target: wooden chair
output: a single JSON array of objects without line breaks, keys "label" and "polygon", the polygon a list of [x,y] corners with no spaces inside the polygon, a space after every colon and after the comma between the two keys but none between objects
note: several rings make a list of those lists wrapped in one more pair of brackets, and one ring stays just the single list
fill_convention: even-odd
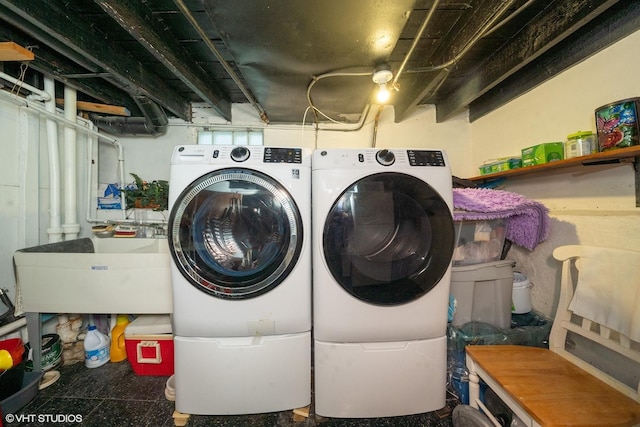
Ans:
[{"label": "wooden chair", "polygon": [[[640,252],[573,245],[557,248],[553,253],[554,258],[562,262],[560,300],[551,331],[549,349],[509,345],[470,345],[465,348],[469,379],[470,405],[476,408],[480,406],[494,423],[500,426],[479,400],[479,381],[483,380],[527,426],[629,426],[640,425],[640,340],[637,338],[640,322]],[[578,303],[570,304],[577,292],[581,298],[588,289],[593,290],[598,298],[591,302],[591,309],[595,305],[594,314],[579,316],[575,311],[585,312],[583,304],[578,311]],[[616,307],[610,307],[610,299],[623,293],[627,302],[621,302],[628,309],[622,319]],[[617,328],[626,331],[631,324],[631,337],[608,326],[612,323],[611,317],[624,327]]]}]

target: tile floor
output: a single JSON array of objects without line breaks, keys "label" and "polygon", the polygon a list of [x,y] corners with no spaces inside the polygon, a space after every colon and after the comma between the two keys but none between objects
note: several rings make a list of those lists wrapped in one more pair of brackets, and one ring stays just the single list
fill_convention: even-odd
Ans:
[{"label": "tile floor", "polygon": [[[175,425],[173,417],[174,403],[165,399],[164,390],[167,377],[139,376],[134,374],[128,362],[110,363],[98,368],[88,369],[81,363],[59,368],[61,376],[57,382],[39,392],[35,399],[17,413],[23,416],[23,422],[7,422],[6,413],[4,419],[6,427],[22,426],[27,427],[43,426],[120,427],[162,427]],[[410,416],[372,419],[342,419],[313,417],[305,418],[300,421],[294,420],[292,411],[245,416],[191,416],[185,426],[191,427],[211,426],[224,427],[243,427],[247,426],[274,427],[362,427],[395,426],[418,427],[452,427],[450,411],[458,403],[454,397],[447,401],[447,410]],[[82,423],[74,422],[72,415],[82,416]],[[38,422],[46,417],[56,422]],[[65,419],[72,422],[65,423]]]}]

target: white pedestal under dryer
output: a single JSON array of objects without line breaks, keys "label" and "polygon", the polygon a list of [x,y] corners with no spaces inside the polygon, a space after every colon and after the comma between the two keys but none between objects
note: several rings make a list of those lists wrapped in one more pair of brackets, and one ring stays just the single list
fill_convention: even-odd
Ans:
[{"label": "white pedestal under dryer", "polygon": [[170,211],[168,238],[172,260],[173,320],[175,359],[176,410],[188,414],[215,415],[264,413],[303,407],[311,402],[311,291],[310,198],[311,152],[298,148],[183,145],[175,148],[172,156],[169,199]]},{"label": "white pedestal under dryer", "polygon": [[327,417],[358,418],[399,416],[433,411],[445,406],[446,380],[446,331],[452,254],[454,246],[454,228],[452,214],[452,178],[446,154],[440,150],[325,149],[314,151],[312,174],[313,242],[314,398],[316,414]]}]

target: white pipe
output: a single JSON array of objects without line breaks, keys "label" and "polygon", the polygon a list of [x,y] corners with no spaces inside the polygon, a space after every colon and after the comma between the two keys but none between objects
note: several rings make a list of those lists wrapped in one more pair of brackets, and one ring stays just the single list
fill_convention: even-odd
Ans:
[{"label": "white pipe", "polygon": [[[88,139],[87,156],[88,171],[87,175],[88,179],[87,190],[87,198],[86,221],[90,223],[104,223],[105,221],[92,216],[91,213],[93,209],[92,202],[93,199],[92,188],[94,184],[93,179],[93,170],[96,166],[93,157],[93,139]],[[117,150],[118,162],[119,187],[121,188],[125,185],[124,176],[124,148],[118,141],[114,140],[110,141],[107,141],[112,143],[113,147]],[[122,220],[118,220],[117,223],[134,222],[132,221],[128,221],[126,215],[126,201],[123,193],[121,193],[121,204]]]},{"label": "white pipe", "polygon": [[[104,223],[105,221],[91,216],[92,207],[91,202],[93,196],[92,191],[92,168],[94,167],[92,154],[93,148],[93,140],[92,136],[98,137],[106,142],[111,143],[118,152],[118,164],[120,180],[120,185],[124,186],[124,159],[123,148],[116,139],[98,132],[89,127],[86,127],[74,121],[68,120],[55,112],[55,104],[52,111],[42,106],[42,104],[5,91],[0,91],[0,97],[8,100],[22,106],[30,108],[58,123],[66,125],[84,133],[88,135],[87,162],[89,166],[87,192],[87,208],[86,221],[90,223]],[[41,92],[43,98],[52,98],[45,92],[31,87],[27,85],[22,86],[27,89]],[[124,220],[119,222],[127,223],[129,222],[133,223],[135,220]],[[126,211],[124,211],[122,217],[126,219]],[[4,73],[0,72],[0,77],[4,77]],[[156,225],[159,221],[153,221]]]},{"label": "white pipe", "polygon": [[36,88],[13,77],[5,73],[0,71],[0,78],[1,78],[12,83],[30,91],[33,95],[29,95],[29,99],[34,100],[44,101],[48,101],[51,99],[51,95],[46,91]]},{"label": "white pipe", "polygon": [[5,91],[0,91],[0,97],[3,97],[19,105],[31,108],[44,115],[51,118],[57,122],[70,126],[87,134],[97,136],[106,141],[113,143],[117,142],[117,139],[101,134],[98,132],[74,122],[67,120],[54,112],[51,112],[46,109],[39,103],[30,101],[14,94],[11,94]]},{"label": "white pipe", "polygon": [[[49,243],[53,243],[62,241],[62,235],[63,231],[61,226],[60,209],[60,180],[59,149],[58,144],[57,123],[51,119],[46,119],[49,166],[49,227],[47,230],[49,237]],[[45,102],[45,108],[50,112],[55,114],[55,81],[50,77],[45,77],[44,83],[45,91],[50,94],[50,99]]]},{"label": "white pipe", "polygon": [[[65,235],[65,240],[72,240],[77,238],[80,230],[80,226],[77,219],[77,157],[77,136],[75,128],[67,126],[64,130],[64,180],[65,184],[64,211],[64,221],[63,228]],[[66,119],[72,122],[76,122],[77,112],[77,91],[69,86],[65,86],[64,91],[64,115]]]},{"label": "white pipe", "polygon": [[[125,184],[124,163],[124,149],[122,145],[115,141],[114,145],[118,151],[118,169],[120,181],[120,188],[124,188]],[[122,219],[125,220],[127,219],[126,208],[126,199],[125,195],[122,191],[120,194],[121,200],[121,205]]]}]

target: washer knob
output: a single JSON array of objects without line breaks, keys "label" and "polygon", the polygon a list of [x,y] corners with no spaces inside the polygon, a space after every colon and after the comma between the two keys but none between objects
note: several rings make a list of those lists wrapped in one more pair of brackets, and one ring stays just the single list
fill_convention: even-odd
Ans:
[{"label": "washer knob", "polygon": [[246,147],[240,146],[239,147],[235,147],[231,152],[230,156],[233,161],[240,162],[246,161],[250,156],[250,152]]},{"label": "washer knob", "polygon": [[378,163],[384,166],[388,166],[392,165],[395,161],[395,155],[390,151],[386,149],[385,149],[378,151],[376,154],[376,159]]}]

